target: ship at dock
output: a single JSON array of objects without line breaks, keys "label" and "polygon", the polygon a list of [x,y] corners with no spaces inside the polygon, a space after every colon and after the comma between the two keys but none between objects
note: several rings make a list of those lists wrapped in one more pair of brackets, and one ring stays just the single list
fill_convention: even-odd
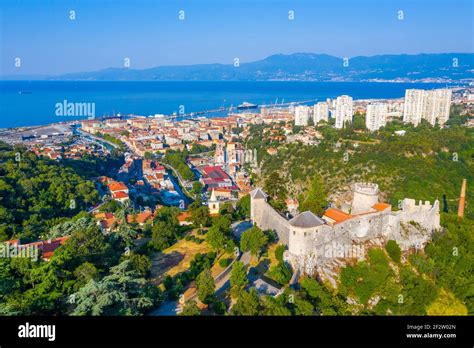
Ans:
[{"label": "ship at dock", "polygon": [[258,105],[247,102],[243,102],[243,103],[237,106],[238,111],[239,110],[254,109],[258,107]]}]

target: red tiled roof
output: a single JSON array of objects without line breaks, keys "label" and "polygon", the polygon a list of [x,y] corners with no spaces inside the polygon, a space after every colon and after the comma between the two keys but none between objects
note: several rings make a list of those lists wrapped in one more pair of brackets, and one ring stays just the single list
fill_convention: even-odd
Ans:
[{"label": "red tiled roof", "polygon": [[221,167],[217,166],[207,166],[202,168],[203,173],[203,177],[206,179],[207,178],[212,179],[215,181],[223,181],[229,179],[229,176],[223,171]]},{"label": "red tiled roof", "polygon": [[153,218],[153,214],[149,211],[145,211],[134,215],[129,214],[128,216],[127,214],[127,222],[130,223],[134,222],[134,221],[139,224],[145,223],[148,220]]},{"label": "red tiled roof", "polygon": [[191,216],[191,213],[189,212],[181,212],[178,216],[178,218],[177,216],[179,222],[183,222],[188,220]]},{"label": "red tiled roof", "polygon": [[114,215],[113,213],[105,212],[101,212],[96,214],[93,216],[97,219],[109,219],[114,217]]},{"label": "red tiled roof", "polygon": [[386,203],[380,203],[380,202],[375,204],[371,207],[374,209],[378,211],[384,211],[386,209],[391,207],[391,205]]},{"label": "red tiled roof", "polygon": [[112,198],[113,197],[115,199],[122,199],[127,198],[130,196],[127,193],[120,191],[116,192],[113,192]]},{"label": "red tiled roof", "polygon": [[352,217],[351,215],[334,208],[329,208],[323,215],[335,221],[335,223],[341,222],[351,218]]},{"label": "red tiled roof", "polygon": [[120,182],[110,182],[108,186],[111,192],[112,191],[123,191],[128,190],[127,186],[124,183]]},{"label": "red tiled roof", "polygon": [[21,248],[25,248],[32,247],[36,246],[42,253],[42,257],[45,259],[49,259],[53,255],[55,250],[60,246],[64,244],[69,238],[69,236],[65,236],[63,237],[57,238],[52,240],[44,241],[40,241],[27,244],[21,245]]},{"label": "red tiled roof", "polygon": [[106,229],[110,229],[114,223],[115,222],[115,218],[113,217],[114,218],[105,219],[100,221],[100,224],[102,228]]}]

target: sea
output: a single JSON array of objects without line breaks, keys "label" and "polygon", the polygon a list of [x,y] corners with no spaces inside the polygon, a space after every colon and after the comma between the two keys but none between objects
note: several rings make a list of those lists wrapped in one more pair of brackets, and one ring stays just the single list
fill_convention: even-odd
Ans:
[{"label": "sea", "polygon": [[[6,128],[42,125],[67,121],[88,119],[88,114],[71,116],[64,112],[58,112],[58,104],[85,103],[92,104],[95,118],[120,114],[147,116],[158,114],[170,115],[183,113],[187,114],[207,110],[213,110],[239,105],[244,102],[260,105],[268,105],[311,100],[310,104],[345,94],[357,99],[383,99],[403,97],[406,89],[411,88],[433,89],[447,87],[447,84],[425,83],[386,83],[364,82],[309,82],[287,81],[130,81],[33,81],[0,81],[0,128]],[[215,113],[206,117],[223,116],[223,114]]]}]

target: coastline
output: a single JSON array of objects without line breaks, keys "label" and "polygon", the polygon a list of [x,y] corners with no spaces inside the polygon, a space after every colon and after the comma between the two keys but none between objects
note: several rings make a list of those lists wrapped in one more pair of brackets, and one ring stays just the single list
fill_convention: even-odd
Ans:
[{"label": "coastline", "polygon": [[[186,113],[191,114],[212,108],[229,107],[246,101],[278,105],[280,101],[292,102],[307,100],[311,97],[318,101],[344,94],[352,95],[355,102],[382,100],[393,100],[403,98],[404,90],[409,87],[438,88],[446,85],[436,83],[394,82],[319,82],[297,81],[187,81],[84,81],[44,80],[26,81],[16,80],[12,81],[0,80],[5,86],[0,94],[0,105],[4,105],[0,119],[6,121],[0,123],[0,133],[9,132],[37,127],[72,124],[85,120],[88,117],[74,117],[73,119],[51,122],[55,112],[54,105],[65,100],[91,102],[97,104],[97,119],[120,115],[127,117],[148,117],[158,113],[165,117],[170,116],[181,107],[186,107]],[[21,85],[27,85],[34,93],[18,95],[18,89],[25,89]],[[196,117],[227,117],[227,111],[210,115],[196,115]],[[467,88],[467,84],[457,83],[449,88],[455,89]],[[381,90],[380,85],[391,86]],[[128,112],[116,112],[128,108]],[[65,118],[70,116],[59,116]]]}]

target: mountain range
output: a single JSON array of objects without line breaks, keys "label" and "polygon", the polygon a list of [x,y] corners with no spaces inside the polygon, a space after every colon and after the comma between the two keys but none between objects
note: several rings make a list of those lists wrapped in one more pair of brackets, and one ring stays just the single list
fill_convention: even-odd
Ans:
[{"label": "mountain range", "polygon": [[359,56],[348,59],[341,58],[325,54],[305,53],[295,53],[290,55],[280,54],[272,55],[264,59],[252,62],[240,63],[238,67],[233,64],[206,64],[171,66],[159,66],[146,69],[116,68],[109,68],[96,71],[73,73],[55,76],[43,76],[39,78],[50,80],[128,80],[143,81],[147,80],[158,81],[270,81],[343,81],[362,82],[366,81],[421,82],[474,82],[474,53],[448,53],[436,54]]}]

